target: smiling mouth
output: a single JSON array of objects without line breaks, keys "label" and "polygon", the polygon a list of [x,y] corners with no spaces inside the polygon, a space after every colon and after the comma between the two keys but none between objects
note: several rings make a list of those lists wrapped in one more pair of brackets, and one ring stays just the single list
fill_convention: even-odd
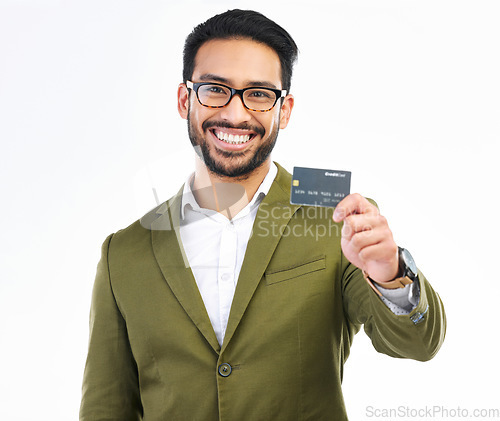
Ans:
[{"label": "smiling mouth", "polygon": [[244,144],[248,142],[255,136],[254,134],[250,134],[240,135],[228,133],[224,131],[216,130],[218,129],[213,129],[212,131],[215,136],[220,140],[223,142],[234,145],[239,145]]}]

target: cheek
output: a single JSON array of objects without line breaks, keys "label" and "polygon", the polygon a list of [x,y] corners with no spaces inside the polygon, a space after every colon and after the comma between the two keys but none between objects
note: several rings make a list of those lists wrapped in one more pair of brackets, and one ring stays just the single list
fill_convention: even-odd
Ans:
[{"label": "cheek", "polygon": [[266,135],[268,135],[277,129],[277,128],[279,124],[279,114],[275,113],[270,114],[272,115],[267,115],[265,114],[258,116],[257,120],[260,125],[266,130]]},{"label": "cheek", "polygon": [[191,105],[189,111],[189,116],[191,123],[196,129],[202,131],[201,126],[205,120],[207,120],[210,116],[204,111],[206,110],[201,109],[194,104],[189,104]]}]

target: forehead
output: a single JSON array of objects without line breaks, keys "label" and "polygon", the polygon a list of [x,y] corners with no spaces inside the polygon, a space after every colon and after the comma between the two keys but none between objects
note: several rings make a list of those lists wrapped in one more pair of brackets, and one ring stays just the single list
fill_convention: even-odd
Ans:
[{"label": "forehead", "polygon": [[224,79],[234,87],[239,88],[250,85],[255,81],[265,82],[281,89],[281,67],[278,54],[267,45],[247,39],[218,39],[208,41],[201,46],[196,55],[192,80],[197,81],[211,78],[206,75]]}]

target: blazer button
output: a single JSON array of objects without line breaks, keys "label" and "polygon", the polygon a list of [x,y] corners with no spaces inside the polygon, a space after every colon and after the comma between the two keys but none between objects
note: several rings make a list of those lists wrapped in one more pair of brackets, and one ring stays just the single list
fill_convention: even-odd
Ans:
[{"label": "blazer button", "polygon": [[232,367],[227,363],[222,363],[224,364],[219,365],[218,370],[219,375],[220,375],[223,377],[227,377],[231,374],[232,370]]}]

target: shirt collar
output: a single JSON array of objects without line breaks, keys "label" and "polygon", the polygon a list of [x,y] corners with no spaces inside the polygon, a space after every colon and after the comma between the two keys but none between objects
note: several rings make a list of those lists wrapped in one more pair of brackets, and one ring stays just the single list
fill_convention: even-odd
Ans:
[{"label": "shirt collar", "polygon": [[[277,166],[273,163],[272,163],[268,172],[251,200],[235,217],[236,218],[241,217],[249,213],[254,206],[259,205],[263,198],[267,195],[276,176],[278,171]],[[209,215],[216,213],[216,211],[214,211],[202,208],[197,203],[191,188],[191,183],[195,173],[191,173],[184,184],[181,205],[181,219],[185,219],[185,210],[187,206],[194,211]]]}]

